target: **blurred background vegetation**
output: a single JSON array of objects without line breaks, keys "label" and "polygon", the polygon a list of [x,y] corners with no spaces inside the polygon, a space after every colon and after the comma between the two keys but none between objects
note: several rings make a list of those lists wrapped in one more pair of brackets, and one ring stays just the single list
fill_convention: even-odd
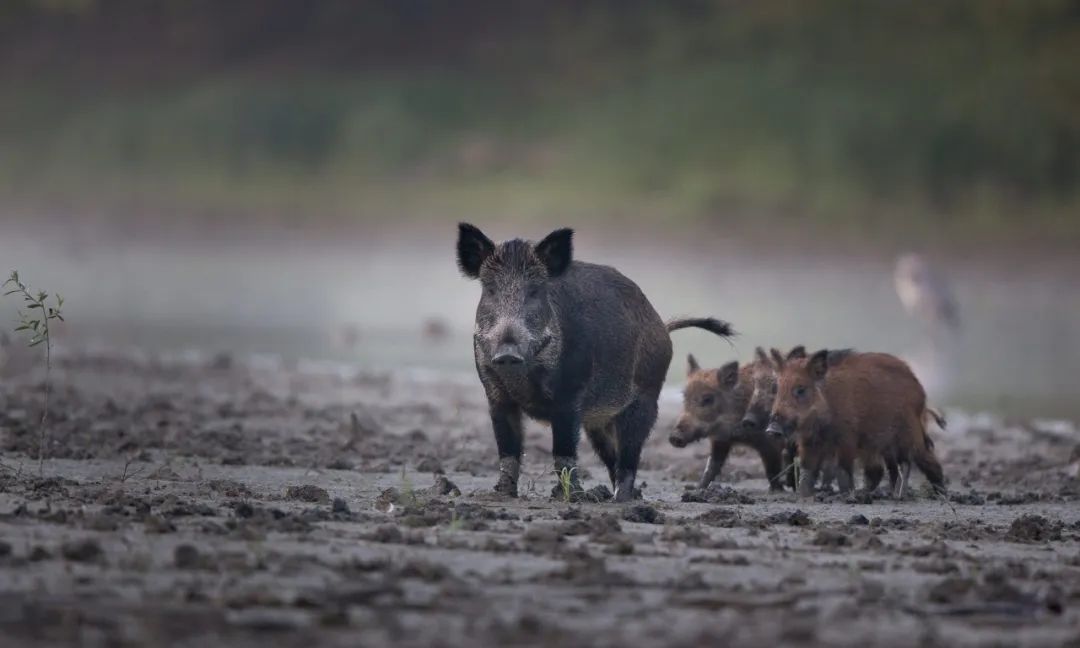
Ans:
[{"label": "blurred background vegetation", "polygon": [[507,219],[630,219],[727,227],[749,233],[777,228],[919,239],[938,236],[967,241],[1074,243],[1080,240],[1080,6],[1076,0],[962,0],[938,3],[850,0],[811,2],[491,0],[292,1],[280,0],[6,0],[0,7],[0,201],[25,213],[94,213],[122,221],[152,214],[187,222],[272,223],[319,227],[345,222],[496,216]]}]

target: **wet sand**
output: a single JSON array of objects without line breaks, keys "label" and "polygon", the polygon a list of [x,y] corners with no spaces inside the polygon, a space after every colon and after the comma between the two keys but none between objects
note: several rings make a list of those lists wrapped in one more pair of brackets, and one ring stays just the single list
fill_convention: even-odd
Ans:
[{"label": "wet sand", "polygon": [[[544,427],[529,425],[520,499],[501,499],[492,494],[497,461],[482,392],[475,378],[430,372],[369,372],[341,366],[191,354],[170,356],[74,349],[57,357],[50,450],[43,477],[37,475],[36,426],[42,376],[39,370],[6,376],[0,383],[0,632],[6,645],[178,646],[223,643],[240,646],[473,645],[812,645],[1058,645],[1080,642],[1080,440],[1074,425],[1009,421],[951,411],[949,431],[933,433],[950,483],[951,502],[930,497],[920,476],[908,501],[823,494],[810,501],[768,492],[757,457],[735,451],[717,484],[705,492],[690,489],[704,463],[705,445],[675,450],[665,440],[679,403],[667,397],[643,459],[643,500],[629,505],[551,499],[550,435]],[[606,476],[585,443],[581,446],[586,487],[598,486]]]}]

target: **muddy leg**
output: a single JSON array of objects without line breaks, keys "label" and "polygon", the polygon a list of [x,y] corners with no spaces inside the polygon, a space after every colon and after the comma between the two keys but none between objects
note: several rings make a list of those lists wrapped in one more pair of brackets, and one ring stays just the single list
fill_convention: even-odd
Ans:
[{"label": "muddy leg", "polygon": [[839,492],[844,493],[850,492],[853,488],[854,484],[854,458],[851,453],[842,452],[837,455],[837,467],[838,469],[836,474],[837,484]]},{"label": "muddy leg", "polygon": [[910,475],[911,465],[910,461],[905,459],[900,463],[899,470],[899,484],[895,494],[895,498],[900,500],[904,499]]},{"label": "muddy leg", "polygon": [[657,401],[656,396],[639,395],[630,405],[617,415],[614,422],[617,434],[618,457],[616,471],[615,501],[624,502],[632,500],[634,495],[633,488],[643,446],[655,422],[657,415]]},{"label": "muddy leg", "polygon": [[783,491],[783,486],[780,476],[783,466],[782,449],[763,435],[752,435],[747,441],[760,455],[768,482],[770,491]]},{"label": "muddy leg", "polygon": [[890,493],[895,493],[898,485],[899,477],[899,469],[895,457],[886,457],[886,466],[888,470],[890,485]]},{"label": "muddy leg", "polygon": [[864,488],[866,492],[873,493],[878,487],[883,479],[885,470],[881,463],[868,463],[864,465]]},{"label": "muddy leg", "polygon": [[610,422],[607,426],[596,428],[587,428],[586,433],[594,450],[607,469],[612,489],[616,487],[616,477],[617,451],[615,443],[615,427]]},{"label": "muddy leg", "polygon": [[820,455],[806,452],[806,448],[800,449],[800,471],[798,487],[798,497],[812,497],[814,494],[814,488],[821,469],[822,459]]},{"label": "muddy leg", "polygon": [[719,473],[726,460],[731,448],[731,442],[724,440],[719,440],[713,439],[711,442],[711,453],[707,461],[705,469],[698,485],[699,488],[704,489],[709,486]]},{"label": "muddy leg", "polygon": [[522,414],[520,408],[512,404],[491,404],[490,413],[499,455],[499,477],[494,490],[498,493],[512,497],[517,497],[517,489],[522,451]]},{"label": "muddy leg", "polygon": [[565,471],[569,473],[571,492],[578,492],[582,490],[577,470],[577,448],[580,438],[580,420],[578,414],[571,412],[559,412],[552,417],[553,450],[554,470],[557,478],[561,478],[561,474]]},{"label": "muddy leg", "polygon": [[795,472],[793,465],[798,452],[795,443],[789,443],[783,450],[784,469],[786,470],[786,482],[789,488],[794,492],[797,488]]}]

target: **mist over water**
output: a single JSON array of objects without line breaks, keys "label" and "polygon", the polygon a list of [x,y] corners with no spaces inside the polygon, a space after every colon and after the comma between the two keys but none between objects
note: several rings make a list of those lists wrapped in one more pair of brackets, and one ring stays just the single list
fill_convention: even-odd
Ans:
[{"label": "mist over water", "polygon": [[[445,233],[435,229],[376,240],[233,242],[94,241],[91,245],[59,233],[6,232],[0,244],[4,268],[17,268],[31,284],[64,294],[69,323],[60,340],[153,350],[221,352],[343,362],[373,369],[427,369],[468,375],[473,372],[470,331],[480,288],[458,274],[453,257],[453,228],[448,224]],[[1073,373],[1080,364],[1080,288],[1066,276],[1052,277],[1037,262],[1025,267],[947,262],[939,264],[952,283],[960,305],[961,330],[932,340],[928,329],[903,311],[892,284],[893,258],[861,259],[832,255],[803,257],[730,245],[722,250],[689,250],[653,236],[633,244],[607,242],[598,232],[586,230],[576,236],[576,258],[613,265],[640,285],[664,319],[680,315],[712,315],[732,321],[740,335],[730,344],[700,330],[674,333],[675,356],[669,374],[669,392],[681,385],[687,353],[693,352],[704,365],[715,366],[731,359],[750,360],[755,346],[851,347],[897,353],[912,363],[935,403],[1021,416],[1080,416],[1080,407],[1074,402]],[[14,302],[0,303],[2,322],[14,322]],[[424,334],[432,322],[446,325],[445,337]],[[520,234],[536,238],[547,227],[538,225]],[[514,231],[500,227],[491,234],[502,239]]]}]

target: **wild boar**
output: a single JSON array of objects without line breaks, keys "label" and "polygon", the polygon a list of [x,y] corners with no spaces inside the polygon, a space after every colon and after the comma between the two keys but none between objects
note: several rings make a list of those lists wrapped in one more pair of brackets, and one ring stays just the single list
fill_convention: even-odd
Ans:
[{"label": "wild boar", "polygon": [[702,370],[693,355],[689,355],[683,409],[669,438],[670,444],[680,448],[706,437],[710,438],[711,451],[698,488],[707,488],[720,472],[732,447],[738,445],[750,446],[760,455],[771,490],[782,490],[785,442],[766,434],[763,425],[753,426],[745,424],[749,404],[754,391],[755,377],[760,371],[761,355],[757,362],[740,367],[737,361],[730,362],[717,369]]},{"label": "wild boar", "polygon": [[669,331],[696,326],[726,338],[733,334],[730,324],[711,318],[680,319],[665,324],[637,285],[613,268],[572,259],[572,229],[558,229],[536,244],[516,238],[496,245],[476,227],[462,222],[458,230],[457,261],[464,276],[479,280],[483,290],[477,309],[473,344],[476,369],[487,396],[500,462],[500,475],[495,491],[516,497],[522,450],[522,415],[551,424],[555,473],[569,473],[574,491],[581,489],[576,476],[577,448],[582,426],[609,474],[616,501],[631,500],[642,448],[657,418],[657,401],[673,354]]},{"label": "wild boar", "polygon": [[771,415],[768,430],[770,434],[797,439],[802,470],[798,494],[805,496],[812,494],[813,485],[824,462],[834,456],[838,466],[837,483],[842,492],[852,490],[855,459],[863,464],[867,489],[874,490],[883,475],[882,461],[888,466],[895,496],[903,497],[911,462],[915,463],[937,492],[945,492],[943,472],[933,452],[933,445],[926,433],[927,418],[936,414],[927,408],[925,392],[907,364],[892,355],[879,353],[833,352],[822,350],[807,358],[779,359],[778,391]]}]

